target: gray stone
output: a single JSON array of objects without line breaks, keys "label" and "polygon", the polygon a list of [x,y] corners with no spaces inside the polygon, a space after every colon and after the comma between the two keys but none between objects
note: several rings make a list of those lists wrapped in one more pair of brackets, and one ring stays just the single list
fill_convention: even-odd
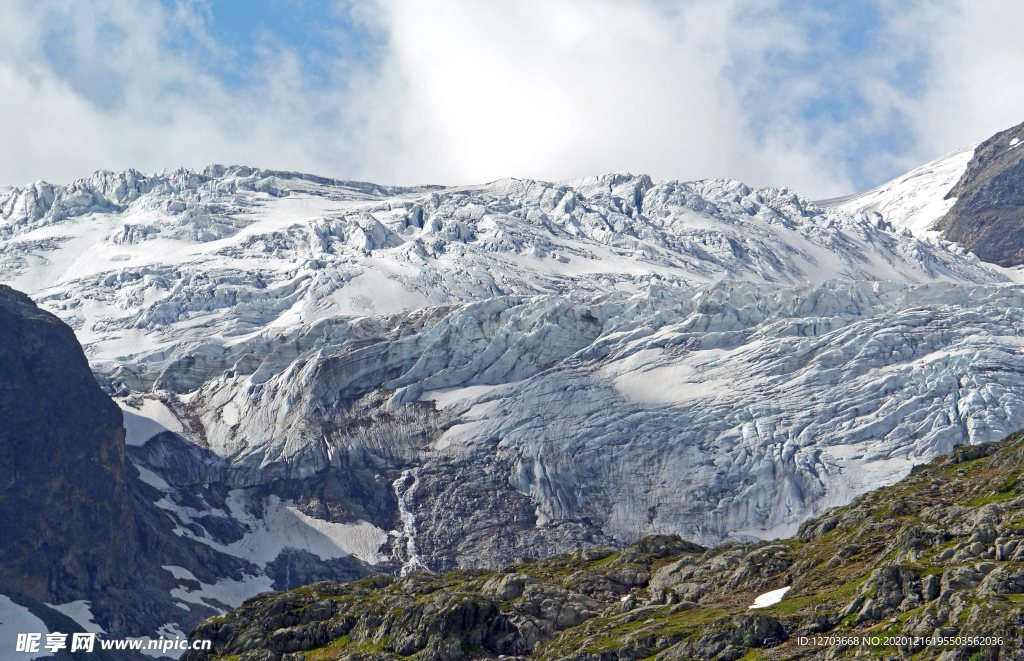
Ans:
[{"label": "gray stone", "polygon": [[507,601],[518,599],[523,593],[526,586],[537,583],[536,580],[526,574],[509,574],[507,575],[499,575],[489,580],[482,588],[482,592],[503,601]]},{"label": "gray stone", "polygon": [[1005,266],[1021,264],[1024,259],[1024,234],[1021,230],[1024,225],[1024,187],[1020,183],[1024,178],[1024,161],[1017,150],[1011,148],[1011,140],[1024,140],[1024,123],[999,133],[980,144],[975,150],[973,157],[961,179],[947,194],[947,198],[957,200],[952,208],[937,224],[945,239],[959,243],[985,260]]},{"label": "gray stone", "polygon": [[973,567],[954,567],[946,570],[942,575],[941,588],[942,592],[952,591],[953,592],[963,590],[976,588],[985,576]]},{"label": "gray stone", "polygon": [[982,594],[1019,594],[1024,593],[1024,568],[1012,568],[1004,566],[993,570],[981,581],[978,592]]}]

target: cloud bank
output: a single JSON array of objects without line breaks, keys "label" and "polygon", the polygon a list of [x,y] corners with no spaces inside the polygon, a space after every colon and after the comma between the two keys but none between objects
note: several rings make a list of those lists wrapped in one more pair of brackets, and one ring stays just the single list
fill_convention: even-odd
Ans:
[{"label": "cloud bank", "polygon": [[20,185],[41,178],[61,184],[100,169],[157,169],[238,163],[389,183],[476,183],[511,175],[553,180],[612,171],[646,172],[659,179],[739,178],[753,185],[789,186],[810,197],[838,195],[873,186],[921,163],[1024,120],[1024,86],[1009,73],[1024,70],[1024,48],[1013,26],[1024,23],[1024,7],[995,1],[934,0],[843,2],[832,0],[631,0],[339,0],[306,4],[293,0],[263,0],[246,6],[265,19],[240,22],[224,2],[136,0],[16,0],[0,5],[6,43],[0,54],[0,184]]}]

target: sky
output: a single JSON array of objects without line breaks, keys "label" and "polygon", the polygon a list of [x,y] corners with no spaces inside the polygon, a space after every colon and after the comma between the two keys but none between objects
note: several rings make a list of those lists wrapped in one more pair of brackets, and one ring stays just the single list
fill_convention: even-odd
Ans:
[{"label": "sky", "polygon": [[39,179],[63,185],[98,170],[202,168],[211,163],[238,164],[394,184],[471,184],[511,177],[557,180],[610,172],[646,173],[657,179],[736,178],[754,186],[786,186],[815,200],[869,189],[919,165],[1024,121],[1024,43],[1024,3],[984,0],[6,0],[0,4],[0,185],[20,186]]}]

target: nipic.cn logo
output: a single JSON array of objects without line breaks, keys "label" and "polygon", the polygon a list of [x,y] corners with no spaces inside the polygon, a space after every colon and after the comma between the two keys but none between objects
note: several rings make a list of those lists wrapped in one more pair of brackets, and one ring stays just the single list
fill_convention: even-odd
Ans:
[{"label": "nipic.cn logo", "polygon": [[196,640],[191,643],[185,638],[168,639],[164,638],[154,639],[149,638],[101,639],[94,633],[72,633],[69,648],[68,634],[57,632],[44,634],[38,633],[18,633],[16,641],[15,652],[37,654],[44,650],[53,653],[66,649],[72,652],[93,652],[97,646],[102,650],[160,651],[163,655],[172,650],[203,650],[208,651],[212,649],[212,640]]}]

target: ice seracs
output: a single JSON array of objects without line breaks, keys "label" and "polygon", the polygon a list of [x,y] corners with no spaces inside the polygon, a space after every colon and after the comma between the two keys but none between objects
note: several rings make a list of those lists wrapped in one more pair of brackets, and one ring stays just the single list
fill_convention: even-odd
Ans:
[{"label": "ice seracs", "polygon": [[[1021,288],[955,245],[914,235],[964,154],[847,205],[818,206],[786,189],[752,189],[737,181],[660,182],[624,173],[556,183],[509,179],[471,187],[392,188],[238,167],[146,175],[102,173],[62,188],[39,184],[9,192],[0,205],[0,264],[4,278],[74,325],[98,374],[128,414],[129,454],[185,535],[269,569],[303,551],[326,563],[350,556],[372,565],[401,559],[395,570],[505,561],[527,542],[551,552],[581,544],[626,543],[646,534],[677,532],[700,542],[789,534],[806,517],[898,477],[956,444],[989,441],[1023,425]],[[230,492],[223,503],[196,499],[195,492],[213,482]]]}]

